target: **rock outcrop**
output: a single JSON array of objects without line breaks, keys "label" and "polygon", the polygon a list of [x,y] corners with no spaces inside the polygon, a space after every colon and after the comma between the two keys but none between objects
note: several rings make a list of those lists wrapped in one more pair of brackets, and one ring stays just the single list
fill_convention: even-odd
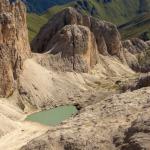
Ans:
[{"label": "rock outcrop", "polygon": [[97,47],[94,35],[93,34],[87,27],[78,25],[68,25],[64,27],[59,31],[57,33],[48,44],[47,47],[47,53],[54,54],[52,55],[60,54],[62,59],[64,59],[64,61],[67,61],[64,67],[72,68],[72,71],[85,72],[89,72],[87,71],[96,64],[98,59],[97,55],[98,55]]},{"label": "rock outcrop", "polygon": [[122,43],[124,50],[124,55],[126,60],[128,64],[134,71],[141,72],[145,73],[150,71],[150,60],[149,62],[150,54],[149,55],[150,48],[149,41],[145,42],[144,41],[137,38],[129,40],[127,40],[122,42]]},{"label": "rock outcrop", "polygon": [[114,141],[118,149],[123,150],[149,150],[150,148],[150,119],[148,115],[146,115],[139,117],[139,118],[132,122],[131,126],[122,133],[119,135],[123,135],[121,136],[117,136],[119,137],[114,140]]},{"label": "rock outcrop", "polygon": [[129,83],[124,84],[121,88],[123,92],[130,91],[128,90],[132,91],[140,89],[144,87],[149,87],[150,85],[150,74],[148,73],[146,74],[145,74],[140,77],[136,80],[132,82],[130,81],[127,82]]},{"label": "rock outcrop", "polygon": [[15,82],[18,78],[19,73],[22,68],[23,61],[30,55],[30,49],[28,39],[27,27],[26,22],[26,10],[24,5],[21,1],[12,4],[7,0],[1,0],[0,3],[0,69],[1,67],[0,74],[0,96],[5,97],[6,95],[6,97],[12,94],[12,93],[15,88]]},{"label": "rock outcrop", "polygon": [[120,35],[115,25],[112,24],[104,21],[101,21],[92,17],[88,16],[85,16],[80,13],[75,9],[70,7],[69,7],[57,14],[51,19],[49,21],[45,26],[43,26],[39,33],[32,42],[31,46],[33,51],[38,52],[48,51],[50,49],[46,46],[48,46],[48,44],[56,33],[62,28],[67,25],[74,25],[72,24],[82,25],[88,27],[94,34],[98,48],[98,51],[102,54],[106,54],[104,55],[110,54],[114,55],[118,53],[120,51],[121,45],[120,39]]},{"label": "rock outcrop", "polygon": [[123,43],[123,47],[127,49],[128,49],[129,52],[133,54],[137,54],[143,52],[147,49],[149,48],[149,47],[148,43],[143,41],[143,40],[136,38],[135,39],[127,40],[123,42],[121,43]]},{"label": "rock outcrop", "polygon": [[[77,25],[83,26],[89,29],[89,30],[93,35],[92,34],[94,40],[95,38],[94,46],[98,50],[94,50],[94,51],[98,51],[99,54],[105,56],[113,56],[119,58],[119,60],[123,63],[127,65],[135,71],[143,72],[147,72],[149,67],[148,66],[142,66],[140,60],[140,58],[145,58],[145,53],[148,48],[149,48],[149,44],[139,39],[134,39],[121,42],[121,38],[116,26],[108,22],[102,21],[98,19],[92,18],[94,17],[84,15],[77,11],[76,9],[69,7],[57,14],[51,19],[50,19],[48,23],[42,27],[39,33],[31,43],[32,51],[41,53],[46,52],[50,53],[51,54],[56,55],[56,51],[58,51],[64,54],[62,56],[67,56],[66,58],[68,58],[73,57],[72,48],[72,44],[68,43],[68,45],[66,45],[67,41],[69,41],[73,42],[73,38],[71,38],[71,35],[69,40],[67,40],[68,35],[64,35],[64,29],[62,28],[65,28],[65,30],[69,30],[70,26],[75,27],[74,25],[79,26]],[[85,46],[87,41],[80,40],[82,39],[78,37],[80,36],[73,35],[76,36],[76,41],[81,44],[81,43]],[[74,63],[74,65],[79,66],[83,66],[82,62],[87,58],[82,58],[78,59],[77,64]],[[82,49],[76,45],[74,45],[79,53],[80,50],[82,53]],[[82,67],[79,69],[81,73],[82,71],[83,70],[87,70],[85,69],[81,69],[85,67]],[[69,61],[68,62],[64,64],[73,64],[71,63],[73,62]],[[79,32],[84,38],[84,33]],[[71,55],[67,55],[67,54],[69,50]],[[63,51],[65,50],[64,49],[68,49],[68,51]],[[62,41],[58,43],[57,41]],[[72,30],[76,30],[75,28]],[[51,46],[54,45],[56,46]],[[63,44],[63,48],[62,47]]]},{"label": "rock outcrop", "polygon": [[[126,40],[128,41],[121,42],[121,38],[116,26],[110,23],[93,18],[94,17],[84,15],[77,11],[76,9],[69,7],[57,14],[51,19],[50,19],[48,23],[42,27],[39,33],[32,42],[31,47],[32,47],[32,51],[41,53],[49,51],[53,47],[49,47],[50,43],[52,43],[52,39],[56,39],[55,36],[64,26],[77,24],[75,25],[80,25],[88,27],[90,31],[94,34],[94,37],[96,41],[97,49],[99,53],[105,56],[113,56],[117,57],[125,64],[126,64],[135,71],[140,72],[144,72],[144,73],[150,70],[149,65],[147,65],[143,66],[140,61],[140,58],[145,58],[144,52],[148,49],[149,49],[149,43],[136,38],[137,39]],[[61,51],[61,47],[60,46],[59,51]],[[57,35],[57,41],[60,36],[58,37]],[[56,49],[58,50],[58,45]],[[80,39],[77,40],[80,41]],[[53,49],[55,49],[54,46]]]},{"label": "rock outcrop", "polygon": [[[37,52],[43,53],[44,52],[48,52],[51,54],[56,54],[56,52],[60,52],[64,54],[61,56],[67,56],[70,60],[70,57],[74,57],[72,51],[73,47],[75,47],[75,51],[79,54],[80,54],[82,58],[78,59],[77,60],[78,63],[72,63],[76,66],[80,65],[81,66],[82,66],[82,62],[86,60],[88,65],[88,66],[92,66],[96,63],[97,59],[93,57],[87,58],[89,54],[83,55],[83,49],[88,53],[90,46],[91,48],[91,55],[93,52],[93,56],[95,56],[96,50],[99,54],[106,55],[104,56],[112,55],[121,57],[122,46],[121,44],[120,35],[115,25],[112,24],[107,22],[101,21],[92,17],[88,16],[85,16],[80,13],[75,9],[69,7],[65,9],[61,12],[55,15],[46,25],[42,27],[41,31],[39,33],[32,42],[31,47],[32,47],[32,51]],[[86,70],[81,68],[76,70]],[[89,63],[89,60],[91,60],[91,63]],[[84,27],[85,31],[83,29]],[[87,34],[88,31],[88,36]],[[75,39],[75,44],[74,42]],[[62,47],[63,44],[63,49]]]}]

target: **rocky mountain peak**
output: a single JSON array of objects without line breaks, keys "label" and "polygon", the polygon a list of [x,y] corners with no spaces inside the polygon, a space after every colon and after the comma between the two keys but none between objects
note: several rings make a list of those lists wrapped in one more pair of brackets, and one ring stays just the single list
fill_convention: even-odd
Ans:
[{"label": "rocky mountain peak", "polygon": [[65,26],[74,24],[81,25],[85,26],[89,28],[91,32],[93,32],[96,39],[96,42],[98,47],[98,51],[102,54],[106,55],[110,53],[111,54],[113,55],[117,53],[120,49],[121,48],[120,35],[115,25],[114,25],[110,23],[93,18],[94,17],[84,15],[80,13],[75,9],[70,7],[68,7],[57,14],[51,19],[49,21],[40,31],[39,33],[32,42],[31,46],[33,51],[41,52],[49,50],[48,49],[47,45],[49,42],[58,31]]},{"label": "rocky mountain peak", "polygon": [[65,66],[69,66],[67,67],[75,71],[82,72],[86,72],[97,63],[97,53],[98,55],[97,47],[94,35],[93,34],[87,27],[79,25],[73,24],[75,25],[67,25],[64,27],[58,32],[57,33],[48,44],[47,48],[50,50],[46,53],[49,53],[55,55],[60,53],[63,60],[67,59],[68,60],[68,64],[67,62]]},{"label": "rocky mountain peak", "polygon": [[30,54],[30,47],[28,41],[28,35],[26,21],[26,9],[24,5],[21,1],[17,1],[16,3],[9,4],[11,3],[7,0],[2,0],[0,3],[0,58],[1,56],[0,63],[0,67],[2,68],[0,71],[0,96],[9,96],[15,88],[15,80],[17,80],[18,75],[20,71],[22,68],[22,64],[23,60],[27,58]]},{"label": "rocky mountain peak", "polygon": [[[59,13],[55,15],[52,19],[50,19],[46,25],[42,27],[39,33],[32,42],[31,46],[33,51],[42,53],[44,52],[55,53],[56,51],[62,53],[62,57],[67,56],[68,53],[72,53],[72,45],[74,44],[75,49],[80,53],[82,53],[82,46],[84,45],[88,46],[89,39],[96,39],[91,43],[92,47],[95,47],[94,51],[96,51],[100,54],[105,55],[113,55],[120,56],[121,48],[122,48],[121,39],[120,35],[115,25],[112,24],[108,22],[103,21],[93,18],[94,17],[84,15],[79,12],[76,9],[69,7]],[[75,29],[80,29],[83,28],[87,30],[83,31],[82,29],[82,34],[78,32],[78,31],[80,31]],[[76,42],[71,45],[68,41],[72,41],[72,43],[75,38]],[[73,31],[76,31],[75,34],[72,34]],[[83,57],[84,61],[88,59]],[[90,59],[97,59],[95,58],[87,58]],[[60,42],[64,41],[64,43],[59,44],[61,43]],[[69,29],[71,32],[67,32]],[[86,46],[86,50],[88,51],[88,49]],[[70,56],[68,56],[68,59],[70,59]],[[79,64],[77,65],[81,66],[83,65]],[[66,41],[67,45],[64,44]],[[65,34],[64,35],[65,31],[67,34]],[[96,52],[92,52],[93,54]],[[85,36],[88,35],[88,37]],[[80,45],[81,47],[78,46]],[[65,50],[67,51],[62,51]],[[90,56],[89,54],[88,57]]]}]

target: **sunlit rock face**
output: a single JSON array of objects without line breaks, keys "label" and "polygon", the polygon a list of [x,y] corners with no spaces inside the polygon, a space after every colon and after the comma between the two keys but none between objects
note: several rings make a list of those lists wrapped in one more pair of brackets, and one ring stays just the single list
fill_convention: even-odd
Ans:
[{"label": "sunlit rock face", "polygon": [[87,27],[79,25],[68,25],[64,27],[53,37],[53,38],[47,46],[48,53],[54,54],[60,54],[65,63],[65,67],[71,68],[70,69],[70,70],[80,72],[89,72],[87,71],[96,64],[98,60],[97,55],[98,54],[97,47],[94,35],[93,34]]},{"label": "sunlit rock face", "polygon": [[7,0],[1,0],[0,3],[0,59],[0,68],[2,68],[0,71],[0,96],[5,97],[11,95],[16,86],[15,84],[15,80],[17,80],[19,74],[21,69],[22,69],[22,64],[23,60],[27,58],[30,54],[30,49],[28,41],[28,37],[26,21],[26,10],[24,4],[20,1],[15,3],[9,4],[11,3]]},{"label": "sunlit rock face", "polygon": [[120,36],[120,35],[115,25],[112,24],[104,21],[101,21],[92,17],[88,16],[85,16],[80,13],[75,9],[70,7],[68,7],[59,13],[54,16],[41,30],[37,36],[36,36],[31,45],[33,51],[40,52],[47,51],[47,46],[50,41],[57,32],[62,28],[67,25],[75,25],[73,24],[82,25],[88,27],[94,34],[98,48],[99,53],[106,55],[111,54],[113,55],[119,52],[121,47]]},{"label": "sunlit rock face", "polygon": [[129,66],[134,70],[138,72],[141,72],[145,73],[150,71],[150,65],[149,56],[150,58],[149,50],[150,48],[149,41],[146,42],[142,40],[137,38],[132,38],[134,39],[127,40],[122,42],[122,43],[124,50],[124,55]]},{"label": "sunlit rock face", "polygon": [[[73,43],[74,36],[77,42],[75,44],[75,51],[78,51],[81,55],[82,51],[82,46],[86,44],[87,47],[85,47],[87,52],[89,48],[87,48],[91,43],[94,48],[99,54],[107,56],[109,55],[116,56],[120,56],[121,51],[122,47],[120,36],[120,35],[115,25],[112,24],[104,21],[99,20],[89,16],[85,16],[80,13],[75,9],[70,7],[69,7],[54,16],[46,25],[42,27],[39,33],[32,42],[31,46],[33,51],[36,52],[42,53],[44,52],[48,52],[53,54],[57,51],[62,52],[66,57],[68,53],[71,53],[72,45],[69,43],[71,42]],[[67,34],[65,35],[65,30],[69,30],[72,32],[66,32]],[[87,29],[85,31],[81,31],[81,28]],[[57,47],[52,46],[54,43],[57,44]],[[59,47],[59,51],[58,46],[63,45],[63,48]],[[80,62],[84,61],[80,58]],[[69,37],[69,34],[72,34],[71,37]],[[64,32],[64,33],[60,33],[60,31]],[[77,47],[76,48],[77,45],[81,45]],[[96,53],[94,52],[93,56]],[[71,33],[75,33],[74,35]],[[57,33],[57,37],[56,39],[56,35]],[[66,51],[63,50],[66,49]],[[95,61],[94,64],[96,64]],[[71,29],[66,29],[69,28]],[[76,29],[78,28],[79,30]],[[88,37],[87,35],[88,32]],[[90,38],[91,40],[88,39]],[[64,46],[66,45],[67,47]],[[92,63],[93,65],[93,60]],[[79,64],[74,64],[77,65]],[[61,40],[61,44],[60,43]]]}]

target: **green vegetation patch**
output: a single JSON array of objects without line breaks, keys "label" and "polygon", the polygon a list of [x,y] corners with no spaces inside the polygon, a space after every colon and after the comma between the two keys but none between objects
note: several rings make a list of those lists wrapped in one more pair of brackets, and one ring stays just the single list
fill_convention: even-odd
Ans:
[{"label": "green vegetation patch", "polygon": [[[127,26],[120,29],[120,31],[124,39],[132,37],[144,33],[146,28],[146,33],[148,30],[148,35],[149,33],[149,19],[146,18],[148,17],[141,16],[144,14],[150,12],[150,0],[114,0],[103,3],[105,2],[98,0],[79,0],[77,1],[71,2],[64,5],[57,5],[53,7],[52,7],[44,13],[40,15],[32,14],[34,13],[29,13],[27,17],[29,33],[29,37],[30,41],[32,40],[39,31],[42,26],[54,15],[59,12],[65,8],[69,6],[73,7],[77,9],[84,14],[91,15],[98,18],[102,20],[105,20],[113,23],[117,25],[118,26],[122,24],[124,24],[128,22]],[[136,18],[132,21],[129,21],[133,19],[134,18]],[[135,17],[140,17],[138,18]]]},{"label": "green vegetation patch", "polygon": [[144,39],[145,37],[146,39],[144,40],[146,40],[150,39],[150,13],[146,13],[144,14],[143,14],[133,19],[127,23],[122,25],[118,27],[123,39],[129,39],[135,37],[140,37]]}]

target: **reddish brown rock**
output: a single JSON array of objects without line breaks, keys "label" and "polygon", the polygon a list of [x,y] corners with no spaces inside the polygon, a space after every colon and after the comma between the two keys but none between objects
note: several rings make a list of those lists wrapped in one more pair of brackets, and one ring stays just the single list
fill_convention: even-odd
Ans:
[{"label": "reddish brown rock", "polygon": [[22,64],[23,60],[27,58],[30,54],[30,49],[28,41],[28,37],[26,21],[26,11],[25,7],[23,3],[19,1],[15,3],[11,4],[8,0],[1,0],[0,5],[0,58],[1,56],[0,63],[0,69],[1,67],[0,74],[0,96],[9,96],[13,91],[15,87],[15,80],[17,80],[19,74],[21,69],[22,69]]}]

